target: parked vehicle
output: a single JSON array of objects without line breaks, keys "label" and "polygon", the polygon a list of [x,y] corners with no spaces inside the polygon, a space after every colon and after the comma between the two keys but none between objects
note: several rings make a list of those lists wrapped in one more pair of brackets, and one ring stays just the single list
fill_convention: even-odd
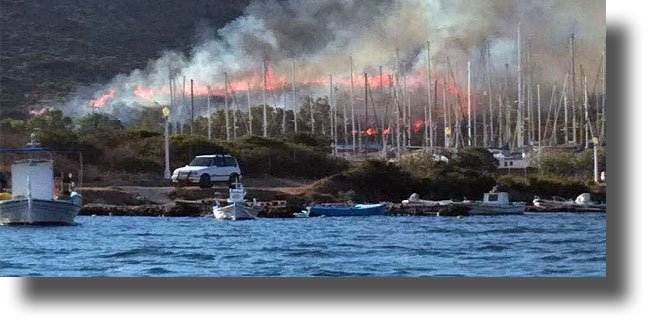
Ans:
[{"label": "parked vehicle", "polygon": [[191,163],[181,168],[175,169],[171,178],[173,183],[177,185],[197,185],[203,188],[211,188],[214,184],[223,183],[227,183],[229,187],[241,181],[242,173],[236,158],[231,155],[217,154],[213,155],[200,155],[195,157]]}]

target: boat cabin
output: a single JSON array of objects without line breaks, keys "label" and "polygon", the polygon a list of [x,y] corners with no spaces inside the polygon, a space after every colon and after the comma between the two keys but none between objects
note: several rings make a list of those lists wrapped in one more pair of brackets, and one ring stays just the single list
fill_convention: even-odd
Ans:
[{"label": "boat cabin", "polygon": [[11,165],[12,179],[12,198],[16,199],[21,198],[27,198],[47,200],[52,200],[54,193],[54,182],[53,163],[51,160],[33,159],[26,159],[28,160],[17,161]]},{"label": "boat cabin", "polygon": [[506,204],[510,203],[509,194],[505,192],[500,192],[496,193],[485,193],[484,196],[483,202],[485,203],[502,204]]}]

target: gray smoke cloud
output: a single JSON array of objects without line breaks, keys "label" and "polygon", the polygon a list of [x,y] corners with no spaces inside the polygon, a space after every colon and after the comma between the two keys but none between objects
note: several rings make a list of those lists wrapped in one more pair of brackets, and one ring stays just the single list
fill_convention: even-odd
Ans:
[{"label": "gray smoke cloud", "polygon": [[[605,2],[593,0],[545,0],[539,1],[517,0],[367,0],[349,1],[291,0],[287,1],[255,0],[246,8],[244,15],[228,24],[186,53],[170,51],[151,61],[145,69],[118,75],[106,85],[81,88],[78,95],[60,107],[69,114],[80,115],[90,112],[89,104],[103,102],[103,111],[109,111],[124,119],[132,113],[123,110],[136,107],[169,104],[169,73],[175,75],[177,92],[180,97],[184,75],[187,100],[174,103],[173,117],[181,117],[185,111],[175,104],[188,104],[189,79],[194,79],[196,95],[206,95],[209,84],[213,95],[223,95],[224,71],[228,75],[241,100],[247,83],[253,88],[253,103],[261,104],[262,61],[266,60],[275,87],[284,91],[291,90],[291,58],[296,59],[299,104],[304,94],[327,95],[328,74],[334,75],[336,87],[348,92],[349,56],[353,57],[356,76],[366,72],[378,75],[378,66],[383,66],[385,74],[393,73],[398,48],[400,61],[409,74],[411,86],[420,87],[426,64],[426,41],[431,41],[431,63],[435,73],[446,73],[446,60],[448,56],[460,82],[463,78],[467,61],[471,59],[474,70],[479,67],[481,49],[489,43],[495,77],[503,76],[504,64],[510,64],[514,73],[517,62],[517,25],[521,23],[524,52],[530,40],[532,69],[535,81],[550,82],[561,81],[569,65],[569,35],[575,33],[577,59],[589,74],[594,73],[605,44]],[[268,97],[281,106],[280,93]],[[287,105],[291,104],[288,94]]]}]

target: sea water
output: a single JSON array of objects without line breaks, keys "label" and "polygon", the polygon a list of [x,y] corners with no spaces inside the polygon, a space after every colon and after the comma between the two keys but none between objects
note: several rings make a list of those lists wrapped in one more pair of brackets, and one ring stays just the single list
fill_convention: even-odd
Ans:
[{"label": "sea water", "polygon": [[450,277],[604,277],[606,273],[606,215],[598,213],[577,214],[571,213],[550,213],[515,216],[434,217],[382,216],[366,217],[328,217],[288,219],[262,219],[246,221],[221,221],[210,218],[122,217],[78,217],[74,226],[0,226],[0,276],[45,276],[54,277],[81,276],[171,276],[194,277],[259,276],[285,277],[290,276],[362,276],[405,277],[431,276]]}]

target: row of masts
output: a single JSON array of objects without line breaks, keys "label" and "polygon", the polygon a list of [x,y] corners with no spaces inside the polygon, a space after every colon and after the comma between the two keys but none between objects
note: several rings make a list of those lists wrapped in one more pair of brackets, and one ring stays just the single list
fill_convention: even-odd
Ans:
[{"label": "row of masts", "polygon": [[[350,85],[349,103],[338,103],[334,96],[333,74],[328,76],[329,134],[333,142],[333,153],[339,144],[354,151],[365,151],[371,143],[382,144],[383,153],[387,155],[388,147],[395,145],[396,155],[403,149],[415,144],[428,150],[459,148],[469,146],[480,146],[490,148],[524,149],[528,146],[536,146],[587,143],[593,137],[603,142],[605,129],[605,56],[602,52],[592,92],[588,89],[588,78],[582,65],[576,65],[574,34],[569,39],[571,62],[562,84],[554,83],[551,87],[547,109],[542,108],[543,91],[540,84],[534,84],[530,40],[524,57],[522,50],[521,25],[517,28],[517,51],[516,94],[512,95],[510,65],[505,64],[505,77],[495,82],[492,76],[494,72],[489,46],[482,50],[477,76],[481,97],[475,99],[472,95],[472,61],[467,61],[466,96],[459,90],[449,94],[449,87],[457,88],[457,78],[450,60],[446,57],[444,75],[433,80],[430,42],[426,42],[426,102],[423,106],[423,120],[413,121],[411,93],[407,85],[407,67],[402,70],[397,49],[395,62],[392,72],[388,74],[388,87],[385,91],[383,68],[379,67],[379,98],[377,103],[369,84],[369,74],[364,73],[364,115],[359,113],[356,118],[353,58],[349,57]],[[228,74],[224,72],[224,115],[226,140],[231,141],[238,137],[236,111],[238,110],[236,93],[231,86]],[[250,82],[247,91],[248,118],[246,134],[270,137],[267,109],[272,108],[267,103],[267,62],[262,62],[262,132],[253,132],[252,100]],[[173,128],[174,133],[181,133],[184,127],[182,114],[187,104],[186,86],[187,80],[183,75],[181,85],[178,78],[170,76],[171,103],[177,115]],[[296,60],[291,60],[293,132],[299,132],[296,90]],[[190,113],[189,130],[191,134],[200,134],[194,132],[194,80],[190,79]],[[208,139],[213,139],[212,122],[211,88],[207,86]],[[316,106],[310,96],[310,126],[312,134],[316,133],[315,122]],[[289,119],[283,110],[283,124],[280,132],[285,133]],[[594,102],[595,119],[590,119],[592,96]],[[341,113],[343,131],[339,131]],[[368,115],[370,103],[373,119]],[[423,137],[415,135],[423,129]],[[283,106],[287,102],[283,93]],[[376,110],[382,111],[380,119]]]}]

